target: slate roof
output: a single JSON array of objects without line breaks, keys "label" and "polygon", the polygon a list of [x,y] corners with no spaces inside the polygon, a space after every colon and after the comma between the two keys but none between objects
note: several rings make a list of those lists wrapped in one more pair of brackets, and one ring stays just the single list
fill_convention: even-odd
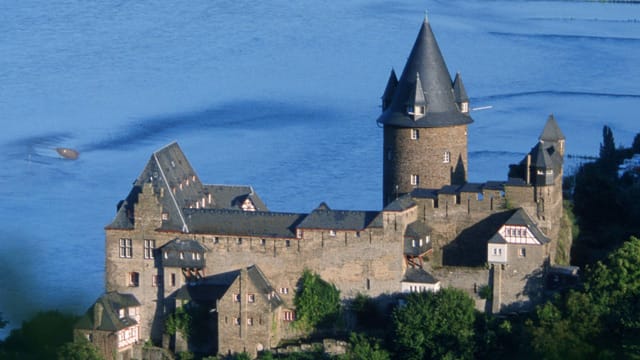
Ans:
[{"label": "slate roof", "polygon": [[482,183],[466,183],[459,188],[459,192],[474,193],[481,193],[484,187],[486,185]]},{"label": "slate roof", "polygon": [[429,273],[423,269],[417,268],[407,268],[403,277],[402,282],[418,283],[429,284],[437,284],[439,281]]},{"label": "slate roof", "polygon": [[[194,284],[190,285],[185,285],[175,293],[175,298],[183,300],[192,300],[198,302],[215,304],[216,300],[221,299],[227,292],[229,288],[241,275],[242,270],[238,269],[227,272],[204,277]],[[247,273],[247,277],[258,291],[257,295],[261,296],[268,301],[272,309],[284,303],[277,293],[264,274],[257,265],[253,265],[246,268]]]},{"label": "slate roof", "polygon": [[[519,208],[514,211],[513,215],[508,218],[504,225],[524,226],[528,228],[534,236],[541,244],[545,244],[550,242],[550,239],[545,235],[542,232],[524,210],[523,208]],[[505,239],[498,232],[488,241],[491,243],[507,243]]]},{"label": "slate roof", "polygon": [[[177,238],[159,248],[160,254],[161,252],[160,260],[164,266],[169,267],[194,268],[205,268],[205,263],[204,254],[207,250],[204,246],[197,241],[189,239],[185,240]],[[194,259],[192,255],[194,253],[200,254],[199,258]],[[183,259],[179,258],[181,253],[183,254]]]},{"label": "slate roof", "polygon": [[437,189],[415,188],[410,194],[410,196],[414,198],[424,198],[437,199],[437,195],[438,193]]},{"label": "slate roof", "polygon": [[565,137],[556,121],[552,113],[549,117],[538,140],[554,142],[560,140],[564,140]]},{"label": "slate roof", "polygon": [[[395,90],[392,102],[376,121],[385,125],[415,128],[443,127],[470,124],[474,121],[468,114],[463,114],[459,109],[456,103],[450,74],[447,68],[429,22],[426,16]],[[406,114],[406,106],[413,92],[416,88],[416,79],[418,75],[427,105],[425,116],[414,119]]]},{"label": "slate roof", "polygon": [[[120,203],[113,221],[106,228],[111,229],[134,229],[134,206],[138,201],[138,197],[145,185],[150,185],[164,212],[168,214],[167,219],[162,222],[161,230],[183,232],[191,232],[184,215],[184,210],[205,199],[207,208],[228,209],[240,209],[244,201],[249,197],[257,211],[268,211],[267,207],[250,186],[230,185],[203,185],[178,144],[174,142],[154,152],[134,184],[126,200]],[[212,198],[212,203],[208,204],[209,194]]]},{"label": "slate roof", "polygon": [[409,194],[405,194],[405,195],[399,197],[387,205],[383,210],[384,211],[391,211],[400,212],[410,208],[416,205],[416,203],[412,200],[410,195]]},{"label": "slate roof", "polygon": [[240,209],[245,199],[249,198],[256,208],[256,211],[269,211],[267,207],[258,195],[256,194],[251,186],[235,185],[214,185],[206,184],[204,187],[206,192],[212,194],[214,205],[211,207],[219,209]]},{"label": "slate roof", "polygon": [[530,151],[531,157],[531,163],[533,167],[540,168],[546,168],[551,169],[555,166],[548,152],[544,148],[540,142]]},{"label": "slate roof", "polygon": [[[404,235],[404,255],[419,256],[427,252],[432,249],[432,245],[431,241],[427,242],[427,237],[432,233],[432,229],[423,222],[417,221],[408,225]],[[422,246],[419,246],[419,241],[421,238],[423,241]],[[414,240],[416,245],[414,247]]]},{"label": "slate roof", "polygon": [[389,103],[393,100],[393,96],[397,87],[398,83],[397,77],[394,70],[392,69],[386,86],[383,94],[382,97],[383,102]]},{"label": "slate roof", "polygon": [[349,230],[358,231],[370,227],[381,227],[382,224],[377,223],[379,212],[375,211],[352,211],[324,209],[319,208],[312,211],[298,226],[298,228],[307,229]]},{"label": "slate roof", "polygon": [[468,102],[469,100],[465,87],[462,80],[461,74],[458,72],[455,77],[453,84],[454,95],[456,102],[460,103],[461,102]]},{"label": "slate roof", "polygon": [[272,212],[256,211],[255,212],[238,210],[212,209],[184,209],[185,219],[193,233],[214,234],[236,236],[246,236],[288,238],[296,238],[296,228],[301,221],[305,218],[306,214]]},{"label": "slate roof", "polygon": [[[117,331],[130,326],[137,324],[135,320],[126,316],[123,318],[119,318],[119,310],[131,307],[137,307],[141,305],[134,295],[130,294],[123,294],[116,292],[108,292],[101,296],[96,301],[80,319],[76,324],[74,328],[88,330]],[[102,311],[96,311],[96,306],[102,308]],[[128,315],[128,311],[124,312]],[[98,319],[95,318],[98,314]]]}]

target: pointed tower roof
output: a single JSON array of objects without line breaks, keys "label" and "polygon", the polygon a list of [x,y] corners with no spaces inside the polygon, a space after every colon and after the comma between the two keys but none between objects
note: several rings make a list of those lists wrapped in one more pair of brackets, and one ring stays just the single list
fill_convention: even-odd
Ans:
[{"label": "pointed tower roof", "polygon": [[544,141],[548,141],[552,142],[560,140],[565,140],[565,137],[556,121],[552,113],[548,118],[544,128],[538,140]]},{"label": "pointed tower roof", "polygon": [[393,99],[394,94],[397,86],[398,84],[398,80],[396,75],[394,69],[392,69],[385,89],[383,94],[382,97],[383,102],[388,103],[390,103]]},{"label": "pointed tower roof", "polygon": [[[474,122],[468,114],[463,114],[456,106],[451,78],[428,20],[426,16],[403,71],[394,94],[392,103],[379,118],[378,122],[387,125],[403,127],[443,127],[468,124]],[[406,105],[416,87],[416,74],[418,74],[427,105],[425,116],[415,121],[406,113]]]},{"label": "pointed tower roof", "polygon": [[456,102],[464,102],[469,101],[469,99],[465,88],[461,77],[461,73],[457,72],[453,83],[454,95]]},{"label": "pointed tower roof", "polygon": [[427,104],[419,73],[416,74],[415,84],[412,88],[409,98],[405,105],[414,106],[426,106]]}]

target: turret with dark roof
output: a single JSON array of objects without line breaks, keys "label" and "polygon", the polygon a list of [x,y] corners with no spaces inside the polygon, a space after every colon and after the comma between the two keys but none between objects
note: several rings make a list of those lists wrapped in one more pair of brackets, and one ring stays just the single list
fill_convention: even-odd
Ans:
[{"label": "turret with dark roof", "polygon": [[[427,17],[425,19],[395,90],[392,102],[379,118],[378,122],[387,125],[415,128],[420,127],[442,127],[468,124],[473,122],[470,116],[461,112],[456,103],[450,75],[434,35]],[[426,110],[424,116],[413,118],[407,113],[407,105],[415,96],[424,97],[426,101]],[[414,94],[418,82],[421,86],[424,94]],[[460,89],[466,98],[466,92],[463,85]],[[388,95],[386,90],[384,95]]]},{"label": "turret with dark roof", "polygon": [[383,112],[376,121],[384,127],[383,188],[383,205],[386,206],[399,196],[406,194],[417,188],[440,188],[445,185],[466,183],[467,165],[467,125],[473,122],[469,114],[469,102],[465,87],[459,74],[453,82],[426,16],[401,75],[396,83],[394,72],[389,78],[383,97]]}]

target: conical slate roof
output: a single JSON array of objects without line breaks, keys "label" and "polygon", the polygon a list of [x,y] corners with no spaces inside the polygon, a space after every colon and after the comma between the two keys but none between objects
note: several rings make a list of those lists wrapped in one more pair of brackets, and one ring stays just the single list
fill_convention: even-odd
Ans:
[{"label": "conical slate roof", "polygon": [[[456,104],[451,78],[430,25],[427,18],[425,18],[394,93],[393,100],[377,121],[381,124],[402,127],[443,127],[468,124],[473,122],[470,115],[461,113]],[[408,116],[406,109],[407,103],[411,101],[412,91],[416,91],[416,78],[420,79],[427,105],[425,116],[415,118]]]},{"label": "conical slate roof", "polygon": [[394,70],[392,68],[389,78],[384,92],[382,96],[383,103],[386,104],[390,104],[393,99],[394,94],[397,86],[398,84],[398,80]]},{"label": "conical slate roof", "polygon": [[550,141],[552,142],[565,139],[565,137],[556,121],[552,113],[548,118],[539,140],[546,141]]},{"label": "conical slate roof", "polygon": [[532,157],[531,162],[534,167],[539,168],[553,168],[553,162],[549,154],[539,142],[532,150],[531,153]]},{"label": "conical slate roof", "polygon": [[456,102],[464,102],[469,101],[469,98],[466,92],[460,73],[458,72],[456,75],[453,83],[454,95]]}]

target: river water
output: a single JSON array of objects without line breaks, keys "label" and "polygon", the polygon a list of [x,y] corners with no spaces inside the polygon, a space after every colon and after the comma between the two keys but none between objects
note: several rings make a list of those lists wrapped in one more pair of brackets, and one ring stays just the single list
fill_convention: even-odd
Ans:
[{"label": "river water", "polygon": [[[640,5],[596,2],[508,1],[350,1],[346,3],[329,1],[92,1],[70,0],[0,2],[0,311],[15,327],[31,312],[47,308],[82,312],[103,292],[104,264],[104,226],[111,221],[117,202],[123,198],[153,151],[176,139],[205,183],[251,184],[273,211],[309,212],[323,200],[336,209],[379,209],[381,204],[381,129],[376,127],[381,95],[391,68],[401,72],[428,6],[428,16],[452,75],[461,71],[473,107],[492,107],[471,113],[476,122],[469,127],[469,176],[471,181],[506,180],[507,165],[520,159],[534,144],[548,115],[554,113],[566,136],[568,154],[597,155],[603,124],[611,126],[618,144],[628,145],[638,130],[640,34]],[[59,146],[77,148],[81,154],[77,161],[62,160],[53,149]]]}]

